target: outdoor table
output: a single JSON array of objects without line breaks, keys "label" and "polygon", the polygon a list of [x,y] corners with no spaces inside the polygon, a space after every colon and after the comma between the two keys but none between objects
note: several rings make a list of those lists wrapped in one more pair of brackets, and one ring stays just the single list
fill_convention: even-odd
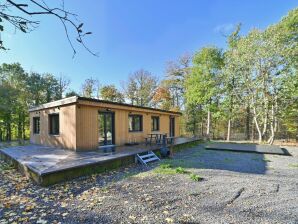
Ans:
[{"label": "outdoor table", "polygon": [[155,137],[156,143],[157,144],[161,143],[162,137],[167,134],[161,133],[150,133],[147,135],[150,135],[150,146],[152,142],[153,137],[154,139]]}]

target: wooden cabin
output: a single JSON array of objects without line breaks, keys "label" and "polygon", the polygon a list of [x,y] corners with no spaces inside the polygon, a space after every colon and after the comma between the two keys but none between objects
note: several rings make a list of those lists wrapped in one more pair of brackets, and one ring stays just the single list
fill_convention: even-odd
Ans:
[{"label": "wooden cabin", "polygon": [[143,142],[149,133],[163,133],[173,137],[179,137],[179,120],[181,113],[127,104],[74,96],[56,101],[44,104],[30,109],[30,131],[31,129],[30,139],[31,143],[57,147],[75,150],[89,150],[96,149],[101,146],[110,145],[122,145],[133,142]]}]

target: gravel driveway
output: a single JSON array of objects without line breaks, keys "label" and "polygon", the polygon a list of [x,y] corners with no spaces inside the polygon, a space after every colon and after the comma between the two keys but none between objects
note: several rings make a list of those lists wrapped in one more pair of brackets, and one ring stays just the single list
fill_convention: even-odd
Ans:
[{"label": "gravel driveway", "polygon": [[[204,150],[203,145],[198,146],[175,154],[174,159],[162,160],[163,165],[156,163],[147,168],[135,165],[127,168],[111,172],[78,179],[46,188],[38,187],[15,171],[0,161],[0,223],[99,223],[256,223],[298,223],[298,148],[286,147],[292,156],[263,155],[248,153],[242,153],[211,151]],[[190,172],[204,178],[200,181],[195,181],[190,178]],[[187,173],[176,173],[176,167],[182,167],[181,169]]]}]

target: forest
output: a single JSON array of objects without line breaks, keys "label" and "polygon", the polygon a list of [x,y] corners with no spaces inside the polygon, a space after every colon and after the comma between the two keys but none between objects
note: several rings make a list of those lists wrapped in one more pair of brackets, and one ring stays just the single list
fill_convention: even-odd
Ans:
[{"label": "forest", "polygon": [[145,69],[140,69],[128,75],[127,80],[121,81],[119,89],[114,84],[102,85],[99,80],[100,75],[86,79],[81,85],[81,89],[75,90],[70,89],[71,80],[63,75],[57,76],[53,74],[25,71],[20,63],[5,64],[0,65],[0,141],[20,140],[29,138],[29,125],[28,108],[44,103],[76,95],[157,108],[183,112],[183,117],[181,121],[181,133],[186,136],[197,136],[212,139],[235,140],[254,140],[271,144],[275,139],[298,140],[298,42],[298,7],[290,12],[277,23],[269,26],[265,30],[251,29],[245,36],[241,32],[241,24],[237,25],[233,32],[225,36],[227,46],[223,49],[216,46],[205,46],[191,54],[185,54],[177,59],[167,63],[164,76],[160,78]]}]

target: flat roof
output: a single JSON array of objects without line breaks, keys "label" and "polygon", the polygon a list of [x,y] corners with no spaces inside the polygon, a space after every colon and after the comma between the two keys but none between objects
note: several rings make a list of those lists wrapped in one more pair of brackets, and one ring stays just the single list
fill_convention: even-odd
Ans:
[{"label": "flat roof", "polygon": [[142,106],[135,105],[110,101],[97,99],[84,97],[75,96],[71,96],[73,97],[64,98],[60,100],[55,101],[39,105],[40,106],[33,107],[29,109],[29,112],[31,112],[49,108],[61,106],[69,104],[76,104],[80,102],[78,101],[85,101],[92,102],[103,103],[107,104],[123,106],[133,108],[144,109],[154,111],[169,113],[174,114],[182,115],[182,113],[180,112],[171,111],[154,108]]}]

